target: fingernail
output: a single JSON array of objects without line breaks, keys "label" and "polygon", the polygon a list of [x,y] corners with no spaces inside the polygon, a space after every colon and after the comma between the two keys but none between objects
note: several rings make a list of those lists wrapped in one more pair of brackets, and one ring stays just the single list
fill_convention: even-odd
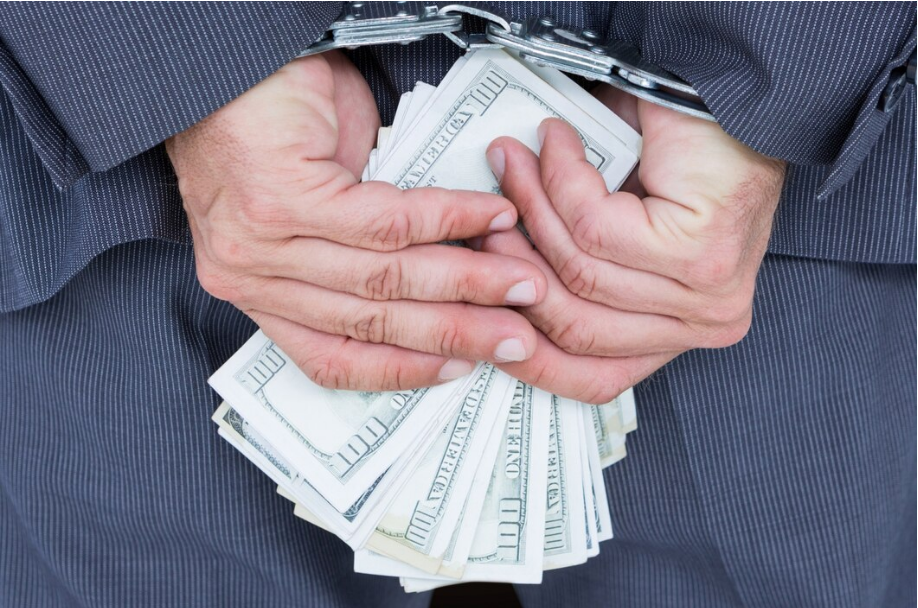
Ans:
[{"label": "fingernail", "polygon": [[547,127],[546,123],[544,120],[537,129],[537,135],[540,147],[542,146],[546,135]]},{"label": "fingernail", "polygon": [[489,231],[494,232],[504,231],[513,227],[516,222],[515,217],[513,212],[508,210],[500,214],[493,219],[489,226]]},{"label": "fingernail", "polygon": [[472,237],[474,238],[467,239],[466,242],[469,248],[475,251],[481,251],[483,243],[483,237]]},{"label": "fingernail", "polygon": [[467,375],[471,373],[473,369],[472,363],[468,361],[460,359],[449,359],[441,368],[438,375],[439,380],[444,381],[450,381]]},{"label": "fingernail", "polygon": [[493,174],[494,174],[499,184],[502,180],[505,168],[505,154],[502,148],[496,147],[487,151],[486,156]]},{"label": "fingernail", "polygon": [[506,294],[505,299],[505,304],[509,305],[526,306],[533,305],[536,301],[536,289],[534,280],[530,279],[516,284],[511,287]]},{"label": "fingernail", "polygon": [[506,362],[511,362],[526,360],[526,355],[525,348],[522,341],[517,338],[511,338],[503,341],[499,343],[494,352],[495,361]]}]

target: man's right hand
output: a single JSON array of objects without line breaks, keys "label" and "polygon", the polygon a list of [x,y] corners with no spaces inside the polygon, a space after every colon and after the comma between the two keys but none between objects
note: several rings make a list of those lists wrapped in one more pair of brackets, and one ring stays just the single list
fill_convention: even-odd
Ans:
[{"label": "man's right hand", "polygon": [[546,279],[537,267],[520,259],[437,244],[442,241],[469,238],[514,228],[518,216],[512,203],[497,195],[430,188],[403,191],[381,182],[357,183],[380,123],[373,98],[363,78],[343,55],[331,53],[294,61],[207,118],[167,141],[167,150],[175,169],[193,237],[198,277],[204,288],[215,297],[229,301],[250,316],[315,382],[332,389],[393,390],[431,385],[469,373],[473,361],[518,361],[533,355],[537,333],[523,317],[503,305],[531,305],[544,297]]}]

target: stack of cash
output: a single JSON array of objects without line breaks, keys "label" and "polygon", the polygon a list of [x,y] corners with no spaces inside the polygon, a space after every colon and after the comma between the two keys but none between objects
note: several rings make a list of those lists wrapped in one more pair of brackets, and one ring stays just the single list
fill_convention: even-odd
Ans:
[{"label": "stack of cash", "polygon": [[[294,514],[342,538],[355,552],[355,570],[364,573],[398,577],[406,591],[415,592],[467,581],[540,583],[543,571],[580,564],[599,553],[599,542],[612,537],[612,523],[601,470],[625,457],[626,434],[636,428],[634,396],[630,390],[609,404],[590,406],[552,395],[512,378],[489,364],[480,364],[470,376],[433,388],[385,393],[327,390],[311,382],[275,344],[259,331],[209,381],[225,400],[213,417],[222,436],[278,484],[278,492],[294,503]],[[502,50],[480,50],[463,57],[436,88],[422,82],[402,97],[392,126],[380,129],[377,148],[371,155],[363,179],[387,181],[403,188],[429,186],[500,192],[484,152],[494,138],[509,134],[539,152],[536,128],[548,116],[566,119],[581,135],[589,161],[603,174],[609,189],[617,189],[636,163],[640,153],[641,137],[598,101],[556,70],[534,66]]]}]

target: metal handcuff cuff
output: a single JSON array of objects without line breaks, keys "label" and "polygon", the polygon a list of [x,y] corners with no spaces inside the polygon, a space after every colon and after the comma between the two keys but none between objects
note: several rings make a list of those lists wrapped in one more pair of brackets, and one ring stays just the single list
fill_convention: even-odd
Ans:
[{"label": "metal handcuff cuff", "polygon": [[[591,80],[604,82],[644,100],[705,120],[716,121],[692,87],[677,77],[642,59],[637,49],[625,41],[604,41],[597,33],[590,30],[561,26],[551,17],[531,17],[522,22],[509,21],[499,14],[463,4],[438,5],[421,2],[347,2],[342,13],[321,38],[298,56],[303,57],[341,48],[353,49],[364,46],[386,44],[406,44],[424,39],[433,34],[442,34],[467,51],[483,48],[507,48],[517,51],[522,59]],[[473,34],[463,30],[463,14],[487,21],[485,32]]]}]

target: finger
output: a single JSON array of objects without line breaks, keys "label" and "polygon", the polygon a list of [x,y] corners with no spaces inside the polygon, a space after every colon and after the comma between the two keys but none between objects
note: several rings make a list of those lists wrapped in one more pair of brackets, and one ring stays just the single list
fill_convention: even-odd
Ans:
[{"label": "finger", "polygon": [[[603,83],[592,89],[591,94],[610,109],[638,133],[642,133],[637,104],[638,98],[616,88]],[[639,164],[632,171],[620,187],[619,191],[629,193],[640,198],[646,197],[647,193],[640,181]]]},{"label": "finger", "polygon": [[546,263],[520,234],[505,233],[485,238],[481,246],[486,251],[519,256],[544,267],[548,283],[545,299],[536,305],[520,309],[521,313],[538,329],[564,350],[572,354],[611,357],[637,356],[663,352],[682,351],[695,347],[712,346],[706,340],[727,339],[718,333],[710,335],[674,317],[619,310],[584,300],[570,293],[560,281],[547,267]]},{"label": "finger", "polygon": [[[567,227],[577,245],[586,252],[596,257],[634,268],[668,276],[673,272],[671,262],[679,252],[673,250],[673,241],[661,239],[641,198],[625,192],[608,193],[600,173],[586,161],[582,143],[576,132],[564,122],[556,119],[548,119],[539,127],[544,137],[540,155],[541,182],[554,210]],[[518,145],[506,150],[508,166],[511,162],[511,154],[517,155],[521,152]]]},{"label": "finger", "polygon": [[270,278],[256,281],[247,286],[246,293],[235,303],[244,310],[255,309],[272,314],[325,333],[348,337],[364,342],[389,344],[413,350],[442,356],[479,361],[498,361],[523,360],[531,356],[535,345],[535,330],[521,315],[508,309],[456,303],[425,303],[406,300],[378,302],[288,279]]},{"label": "finger", "polygon": [[[516,210],[510,202],[501,196],[486,193],[429,188],[402,190],[392,185],[381,182],[367,182],[349,187],[330,196],[320,188],[310,195],[310,199],[323,201],[317,204],[305,205],[297,211],[295,234],[323,238],[348,245],[380,251],[394,251],[415,244],[458,240],[505,230],[515,226],[517,219]],[[331,190],[340,190],[339,186],[332,185]]]},{"label": "finger", "polygon": [[514,377],[551,393],[586,403],[597,404],[607,403],[648,376],[674,358],[678,353],[663,353],[646,356],[623,358],[610,358],[571,355],[556,346],[545,336],[539,334],[536,352],[532,358],[524,362],[498,364],[499,368]]},{"label": "finger", "polygon": [[254,260],[254,267],[266,276],[279,276],[307,282],[335,291],[350,293],[365,299],[378,300],[410,299],[431,302],[468,302],[486,306],[531,305],[541,300],[545,292],[545,277],[537,267],[519,258],[476,252],[459,247],[443,245],[418,245],[399,251],[382,253],[342,245],[321,239],[307,238],[294,238],[280,244],[263,260]]},{"label": "finger", "polygon": [[[572,293],[588,300],[622,310],[657,314],[684,318],[700,308],[698,294],[676,280],[593,257],[579,248],[565,225],[555,212],[544,190],[532,177],[538,170],[538,159],[526,148],[510,152],[508,168],[501,183],[504,194],[517,204],[530,237],[541,255],[549,262],[555,273]],[[516,142],[507,142],[505,149],[517,147]],[[496,253],[507,253],[492,249]]]},{"label": "finger", "polygon": [[259,311],[249,311],[249,315],[259,326],[293,361],[312,381],[326,388],[342,390],[387,391],[412,389],[432,386],[470,374],[475,365],[470,361],[446,358],[383,344],[370,344],[356,341],[349,338],[322,333],[273,315]]}]

